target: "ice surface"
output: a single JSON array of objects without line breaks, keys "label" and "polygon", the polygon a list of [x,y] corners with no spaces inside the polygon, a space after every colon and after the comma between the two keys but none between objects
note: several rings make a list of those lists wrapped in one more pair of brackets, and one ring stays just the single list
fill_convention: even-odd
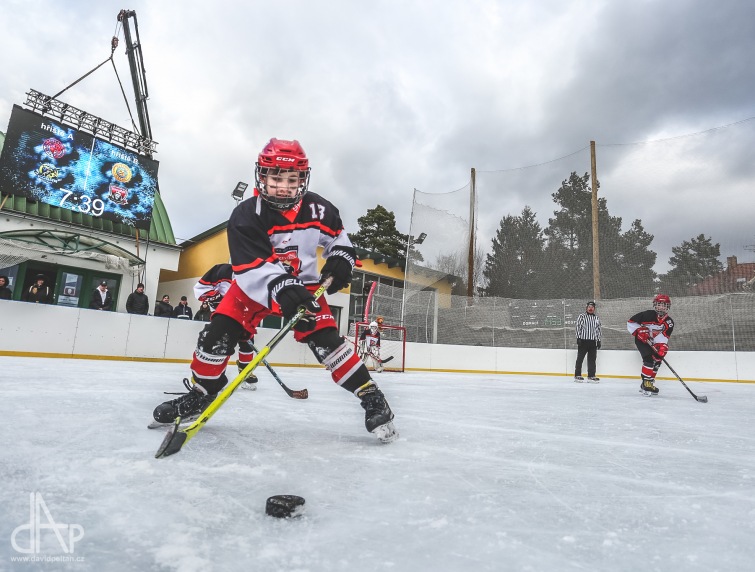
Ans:
[{"label": "ice surface", "polygon": [[[599,384],[576,384],[565,378],[409,373],[376,375],[394,411],[401,439],[383,446],[365,431],[358,400],[333,384],[324,369],[281,368],[277,371],[290,388],[309,388],[307,401],[289,399],[266,370],[257,370],[260,380],[257,392],[237,391],[205,428],[174,457],[153,459],[165,430],[146,430],[154,406],[167,398],[162,391],[180,391],[187,365],[2,357],[0,392],[5,409],[0,470],[0,570],[185,571],[587,571],[750,571],[755,560],[755,385],[689,383],[694,392],[710,396],[707,404],[697,403],[677,381],[660,381],[661,396],[653,398],[639,394],[639,380],[604,380]],[[80,524],[85,533],[72,554],[84,561],[64,563],[19,563],[10,541],[15,528],[30,522],[29,494],[39,491],[56,524]],[[297,494],[307,499],[304,517],[282,521],[264,515],[266,498],[275,494]],[[64,555],[52,531],[41,530],[42,554]]]}]

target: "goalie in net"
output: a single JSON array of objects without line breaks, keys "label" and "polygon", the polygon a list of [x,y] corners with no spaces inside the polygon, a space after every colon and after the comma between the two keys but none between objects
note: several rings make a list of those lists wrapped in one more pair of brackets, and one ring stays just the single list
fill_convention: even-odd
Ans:
[{"label": "goalie in net", "polygon": [[385,371],[404,372],[406,328],[398,326],[385,325],[380,317],[376,321],[368,322],[359,322],[354,325],[354,341],[357,353],[369,369],[379,373]]}]

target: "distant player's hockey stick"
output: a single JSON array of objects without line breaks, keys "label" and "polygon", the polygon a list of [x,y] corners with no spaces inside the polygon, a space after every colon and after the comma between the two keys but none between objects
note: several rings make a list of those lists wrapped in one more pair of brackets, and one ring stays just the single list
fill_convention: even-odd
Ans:
[{"label": "distant player's hockey stick", "polygon": [[677,373],[670,365],[666,360],[665,357],[660,356],[655,350],[653,346],[650,342],[646,342],[651,348],[656,356],[661,358],[663,362],[682,384],[685,388],[692,396],[696,401],[707,404],[708,400],[707,396],[702,395],[698,396],[691,390]]},{"label": "distant player's hockey stick", "polygon": [[[278,345],[286,335],[299,321],[306,314],[306,309],[302,306],[298,311],[268,343],[257,354],[253,359],[234,379],[219,392],[215,399],[200,415],[198,419],[186,427],[179,429],[181,418],[177,417],[174,423],[168,430],[162,443],[155,454],[156,459],[172,455],[180,451],[183,446],[194,437],[197,433],[227,400],[252,371],[261,363],[274,347]],[[322,296],[333,280],[329,278],[312,294],[316,299]]]},{"label": "distant player's hockey stick", "polygon": [[[306,388],[299,390],[293,390],[286,386],[267,361],[263,359],[262,363],[268,370],[274,378],[283,389],[289,397],[296,399],[308,399],[308,391]],[[260,353],[254,345],[250,343],[252,348],[255,353]]]}]

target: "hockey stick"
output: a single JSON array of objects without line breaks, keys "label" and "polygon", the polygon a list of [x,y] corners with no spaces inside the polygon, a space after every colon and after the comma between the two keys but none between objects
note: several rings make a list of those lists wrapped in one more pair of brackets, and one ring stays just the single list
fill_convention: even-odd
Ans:
[{"label": "hockey stick", "polygon": [[646,342],[651,348],[654,354],[661,359],[664,364],[665,364],[682,384],[685,388],[692,396],[696,401],[707,404],[708,400],[707,396],[702,395],[698,396],[690,389],[674,369],[670,365],[666,360],[665,357],[659,355],[656,351],[654,347],[650,342]]},{"label": "hockey stick", "polygon": [[370,351],[369,353],[368,351],[369,356],[378,361],[381,365],[386,363],[392,360],[396,356],[389,356],[385,359],[381,359],[379,354],[379,350],[374,352]]},{"label": "hockey stick", "polygon": [[[289,397],[296,399],[308,399],[308,391],[306,388],[299,390],[292,390],[286,386],[267,361],[263,359],[262,363],[268,370],[274,378],[283,389]],[[254,345],[250,343],[252,348],[255,353],[260,353]]]},{"label": "hockey stick", "polygon": [[[306,314],[306,310],[302,305],[297,312],[266,345],[260,350],[252,361],[227,385],[218,393],[215,399],[201,414],[198,419],[186,427],[179,428],[181,418],[177,417],[174,423],[168,430],[163,441],[155,454],[155,458],[163,458],[179,452],[184,445],[194,437],[197,433],[227,400],[252,371],[261,363],[274,347],[278,345],[286,335],[299,321]],[[333,279],[328,277],[313,295],[315,299],[321,297]]]}]

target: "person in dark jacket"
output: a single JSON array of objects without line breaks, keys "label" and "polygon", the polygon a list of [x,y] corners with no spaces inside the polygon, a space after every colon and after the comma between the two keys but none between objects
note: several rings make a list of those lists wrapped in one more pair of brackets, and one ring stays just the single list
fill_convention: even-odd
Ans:
[{"label": "person in dark jacket", "polygon": [[170,298],[167,294],[162,297],[162,300],[157,302],[155,308],[154,312],[154,316],[159,317],[164,317],[168,318],[172,317],[173,309],[169,302]]},{"label": "person in dark jacket", "polygon": [[93,291],[89,307],[91,309],[107,311],[111,311],[113,303],[112,296],[109,291],[106,281],[102,281],[98,287]]},{"label": "person in dark jacket", "polygon": [[200,308],[195,315],[194,318],[195,321],[200,321],[209,322],[212,314],[212,310],[208,302],[203,301]]},{"label": "person in dark jacket", "polygon": [[193,310],[188,305],[187,296],[182,296],[179,304],[174,308],[172,316],[175,318],[192,320],[193,316]]},{"label": "person in dark jacket", "polygon": [[42,273],[36,276],[36,282],[32,285],[29,288],[25,293],[24,298],[27,302],[46,304],[50,303],[51,299],[51,291],[50,287],[44,284],[46,279]]},{"label": "person in dark jacket", "polygon": [[126,306],[127,313],[133,314],[148,315],[149,303],[148,298],[146,294],[144,294],[144,283],[138,283],[135,291],[130,294],[127,299]]},{"label": "person in dark jacket", "polygon": [[12,300],[12,290],[8,287],[9,281],[8,277],[4,275],[0,275],[0,300],[4,299],[5,300]]}]

